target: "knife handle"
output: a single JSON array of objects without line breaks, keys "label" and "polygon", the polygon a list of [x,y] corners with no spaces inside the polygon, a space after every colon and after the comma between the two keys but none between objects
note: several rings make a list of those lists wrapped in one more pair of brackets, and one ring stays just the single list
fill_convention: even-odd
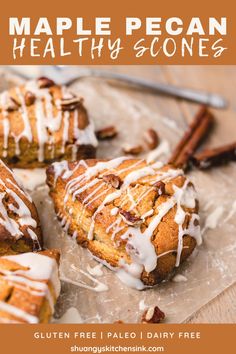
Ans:
[{"label": "knife handle", "polygon": [[227,102],[221,95],[213,94],[202,91],[186,88],[177,87],[177,86],[151,82],[144,79],[133,77],[128,76],[123,74],[110,72],[99,70],[90,69],[90,75],[93,76],[122,81],[132,85],[138,86],[152,91],[157,93],[175,97],[198,103],[216,108],[227,108]]}]

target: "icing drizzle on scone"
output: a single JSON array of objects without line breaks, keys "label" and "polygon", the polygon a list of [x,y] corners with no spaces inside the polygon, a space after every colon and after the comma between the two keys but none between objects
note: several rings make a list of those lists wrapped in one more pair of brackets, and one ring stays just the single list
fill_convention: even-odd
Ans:
[{"label": "icing drizzle on scone", "polygon": [[[60,282],[58,276],[58,268],[55,259],[42,254],[29,252],[24,254],[11,256],[5,256],[0,258],[0,279],[7,282],[7,284],[13,287],[24,291],[35,297],[45,297],[48,301],[51,311],[53,315],[55,299],[59,296],[60,290]],[[19,307],[5,301],[0,301],[0,310],[9,314],[18,319],[28,323],[39,323],[39,318],[31,314]],[[8,268],[6,264],[2,266],[1,259],[15,263],[13,268],[11,262]],[[53,289],[53,294],[49,287],[49,281],[50,281]]]},{"label": "icing drizzle on scone", "polygon": [[0,223],[4,228],[10,235],[17,240],[24,236],[23,228],[24,228],[32,240],[35,250],[40,250],[41,248],[39,240],[37,235],[35,231],[38,226],[35,218],[31,215],[31,211],[27,203],[31,205],[32,201],[31,198],[17,182],[15,177],[10,169],[0,160]]},{"label": "icing drizzle on scone", "polygon": [[[150,273],[156,268],[158,259],[163,255],[172,252],[176,253],[175,267],[179,266],[182,252],[185,247],[183,243],[183,236],[188,235],[195,239],[197,244],[201,244],[201,237],[198,214],[195,212],[197,200],[195,189],[189,180],[183,176],[183,171],[172,167],[162,168],[161,162],[147,163],[143,160],[132,160],[128,167],[119,168],[125,161],[131,158],[121,157],[108,161],[97,162],[94,166],[88,166],[86,161],[80,161],[70,170],[69,165],[65,162],[53,164],[54,172],[54,187],[59,177],[66,181],[64,201],[65,208],[70,197],[74,202],[78,197],[83,205],[83,210],[78,219],[78,224],[86,209],[96,201],[102,201],[92,214],[87,239],[93,241],[97,218],[106,206],[112,204],[110,215],[114,221],[106,228],[106,232],[114,243],[114,247],[119,247],[121,242],[125,242],[125,248],[131,262],[127,262],[123,257],[119,263],[120,268],[116,270],[118,277],[124,282],[133,287],[140,289],[145,287],[140,279],[143,271]],[[152,241],[152,237],[167,214],[174,210],[174,221],[178,228],[178,244],[176,249],[158,254]],[[179,186],[173,182],[172,191],[159,205],[153,205],[141,215],[137,215],[137,209],[141,204],[152,192],[156,191],[158,195],[162,196],[165,185],[174,180],[182,176],[184,183]],[[103,178],[109,175],[117,177],[123,176],[120,185],[115,189]],[[68,231],[69,225],[64,216],[63,222]],[[79,174],[75,172],[83,166],[84,172]],[[141,186],[145,186],[144,190],[140,192]],[[113,204],[119,200],[118,205]],[[88,191],[92,186],[92,192]]]},{"label": "icing drizzle on scone", "polygon": [[[47,79],[50,84],[42,84],[42,79],[33,81],[29,81],[23,86],[1,93],[0,98],[0,110],[2,117],[1,119],[3,127],[3,149],[2,156],[7,159],[8,153],[8,142],[10,137],[14,138],[15,144],[15,152],[16,156],[20,155],[20,142],[23,137],[30,143],[34,143],[34,133],[35,129],[32,120],[36,120],[35,124],[38,143],[38,161],[42,163],[45,159],[45,145],[47,144],[52,160],[55,156],[55,133],[62,129],[61,149],[61,153],[64,154],[66,145],[70,140],[71,148],[71,159],[75,160],[80,145],[88,145],[97,146],[97,141],[94,132],[93,124],[90,120],[81,126],[79,126],[79,115],[78,110],[82,105],[82,100],[76,96],[64,86],[56,86],[60,93],[52,94],[51,87],[56,84]],[[16,111],[20,114],[16,117],[22,121],[23,130],[16,135],[11,130],[11,125],[10,114]],[[71,129],[70,119],[73,121],[73,128]]]}]

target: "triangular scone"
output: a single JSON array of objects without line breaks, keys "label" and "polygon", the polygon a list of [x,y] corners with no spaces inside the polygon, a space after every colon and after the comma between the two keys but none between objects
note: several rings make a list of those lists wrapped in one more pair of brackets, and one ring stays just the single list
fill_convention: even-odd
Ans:
[{"label": "triangular scone", "polygon": [[94,157],[97,143],[92,124],[89,119],[82,100],[65,87],[56,85],[50,80],[46,78],[41,78],[35,81],[30,81],[21,86],[10,89],[0,94],[0,157],[11,166],[22,168],[31,168],[43,166],[52,162],[64,159],[71,161],[83,158],[89,158]]},{"label": "triangular scone", "polygon": [[54,311],[54,306],[59,295],[60,291],[60,283],[58,274],[59,252],[55,250],[49,250],[37,253],[28,253],[17,255],[0,257],[0,323],[48,323]]},{"label": "triangular scone", "polygon": [[170,166],[162,166],[158,163],[149,164],[143,160],[129,159],[122,157],[107,161],[89,160],[72,163],[63,162],[54,164],[47,169],[47,180],[57,216],[65,230],[76,239],[78,243],[90,250],[93,255],[115,270],[120,278],[130,286],[141,289],[145,286],[152,286],[166,278],[172,271],[176,267],[191,254],[197,243],[201,242],[198,211],[198,204],[195,190],[191,182],[183,175],[183,171],[175,169]]},{"label": "triangular scone", "polygon": [[11,170],[0,160],[0,256],[10,254],[21,253],[40,250],[42,245],[42,240],[40,224],[38,214],[35,206],[30,196],[22,188]]}]

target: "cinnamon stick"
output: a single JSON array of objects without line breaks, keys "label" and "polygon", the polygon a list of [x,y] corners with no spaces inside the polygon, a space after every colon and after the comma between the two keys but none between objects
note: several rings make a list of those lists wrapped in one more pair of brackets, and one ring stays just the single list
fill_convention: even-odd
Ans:
[{"label": "cinnamon stick", "polygon": [[209,131],[211,127],[214,120],[213,115],[209,111],[206,106],[202,106],[198,112],[174,150],[169,160],[169,163],[174,165],[175,167],[179,167],[185,169],[189,166],[189,163],[191,158],[198,147]]},{"label": "cinnamon stick", "polygon": [[227,163],[231,161],[236,161],[236,142],[229,144],[215,148],[211,149],[207,149],[194,155],[192,158],[192,161],[194,165],[201,169],[206,169],[215,166],[219,166]]}]

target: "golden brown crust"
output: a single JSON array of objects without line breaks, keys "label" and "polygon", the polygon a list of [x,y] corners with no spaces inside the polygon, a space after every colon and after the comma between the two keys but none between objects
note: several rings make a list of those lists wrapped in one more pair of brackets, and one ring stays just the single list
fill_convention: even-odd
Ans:
[{"label": "golden brown crust", "polygon": [[[85,176],[86,170],[98,164],[98,160],[86,160],[87,168],[84,163],[77,164],[73,163],[50,166],[47,170],[47,181],[54,204],[58,219],[67,223],[67,232],[71,235],[77,234],[77,242],[81,245],[88,248],[96,257],[107,262],[113,267],[121,267],[121,260],[128,264],[132,264],[132,250],[127,250],[127,246],[131,248],[127,234],[139,231],[138,237],[144,237],[145,231],[147,237],[153,221],[157,219],[162,207],[172,202],[176,192],[186,188],[194,190],[192,185],[180,171],[173,169],[169,166],[155,169],[153,174],[149,166],[145,161],[130,159],[121,162],[117,167],[100,171],[86,180],[80,176]],[[167,211],[151,234],[151,242],[155,249],[157,257],[155,269],[151,271],[142,270],[141,279],[145,285],[154,285],[167,277],[174,270],[177,260],[177,253],[179,241],[179,227],[175,220],[176,213],[180,208],[175,201],[172,207]],[[183,237],[183,244],[180,254],[180,263],[184,261],[192,252],[196,245],[196,240],[188,234],[188,228],[193,217],[195,218],[193,227],[198,227],[198,202],[190,196],[193,200],[195,205],[186,206],[182,204],[181,209],[185,214],[182,227],[187,230]],[[106,197],[121,190],[121,195],[101,207]],[[104,183],[104,174],[119,177],[120,187],[118,181],[109,182],[106,177]],[[132,177],[134,182],[129,183],[128,188],[124,188],[125,183]],[[163,185],[154,182],[159,179],[163,174]],[[139,178],[134,177],[133,172],[141,173]],[[91,225],[94,221],[92,238],[91,240]],[[171,177],[164,178],[169,173]],[[137,204],[132,208],[132,203]],[[74,172],[68,174],[68,170]],[[117,188],[112,187],[116,184]]]},{"label": "golden brown crust", "polygon": [[[58,294],[59,289],[55,289],[55,277],[58,277],[59,252],[56,250],[47,250],[37,253],[30,253],[19,255],[14,259],[14,256],[0,257],[0,323],[45,323],[49,322],[53,311],[52,304],[55,304]],[[45,271],[37,275],[38,271],[45,266]],[[43,279],[38,279],[42,273],[47,277]],[[57,285],[59,284],[59,279],[56,279]],[[48,258],[52,258],[53,261],[48,261]],[[25,264],[29,265],[26,268]],[[27,260],[28,255],[30,258]]]},{"label": "golden brown crust", "polygon": [[42,238],[39,217],[35,206],[31,199],[17,182],[11,170],[0,160],[0,256],[2,255],[22,253],[26,252],[39,250],[42,245]]},{"label": "golden brown crust", "polygon": [[64,159],[69,160],[94,157],[96,149],[96,139],[94,135],[93,128],[89,120],[87,112],[83,104],[83,100],[79,98],[61,86],[56,85],[52,83],[52,86],[40,88],[40,80],[33,82],[28,82],[20,87],[12,88],[8,91],[0,94],[0,157],[11,166],[22,168],[29,168],[42,167],[56,161]]}]

